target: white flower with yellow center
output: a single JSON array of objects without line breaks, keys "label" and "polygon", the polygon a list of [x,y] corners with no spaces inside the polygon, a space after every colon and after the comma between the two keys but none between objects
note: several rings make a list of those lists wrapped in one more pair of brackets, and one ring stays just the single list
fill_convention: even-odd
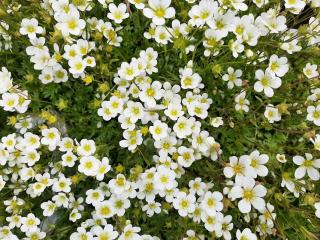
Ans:
[{"label": "white flower with yellow center", "polygon": [[38,25],[38,20],[34,18],[30,19],[28,19],[24,18],[21,23],[20,33],[23,35],[28,35],[29,39],[34,39],[36,38],[36,34],[40,34],[43,33],[43,28],[39,26]]},{"label": "white flower with yellow center", "polygon": [[111,203],[110,201],[104,201],[97,203],[96,207],[95,205],[96,214],[98,217],[103,218],[108,218],[112,217],[115,213],[114,212],[114,208]]},{"label": "white flower with yellow center", "polygon": [[80,146],[77,147],[77,154],[80,156],[89,156],[94,154],[96,150],[95,142],[92,140],[82,139],[80,142]]},{"label": "white flower with yellow center", "polygon": [[143,9],[143,13],[147,18],[151,18],[153,23],[157,25],[164,25],[165,23],[165,19],[172,18],[175,16],[175,9],[172,7],[170,7],[171,1],[172,0],[149,0],[148,3],[148,7],[147,7]]},{"label": "white flower with yellow center", "polygon": [[181,82],[181,88],[184,89],[193,89],[197,87],[200,83],[202,79],[199,74],[193,72],[191,68],[186,68],[182,70],[180,74]]},{"label": "white flower with yellow center", "polygon": [[48,129],[43,129],[42,132],[41,144],[50,146],[49,147],[49,150],[52,151],[55,149],[60,140],[60,132],[55,128],[50,128]]},{"label": "white flower with yellow center", "polygon": [[320,126],[320,105],[316,106],[310,106],[307,108],[308,116],[307,114],[307,119],[308,121],[312,121],[316,126]]},{"label": "white flower with yellow center", "polygon": [[264,92],[267,97],[272,97],[274,94],[274,90],[272,89],[276,89],[280,87],[282,82],[281,83],[281,79],[272,74],[269,70],[267,70],[264,72],[260,69],[256,71],[255,75],[258,80],[254,85],[254,90],[258,92],[260,92],[264,91]]},{"label": "white flower with yellow center", "polygon": [[195,160],[194,151],[192,148],[187,148],[183,146],[182,146],[178,148],[178,152],[179,154],[178,158],[178,162],[181,166],[186,167],[190,167]]},{"label": "white flower with yellow center", "polygon": [[176,210],[178,210],[179,215],[183,217],[187,216],[190,213],[194,212],[195,208],[195,203],[196,199],[194,195],[192,194],[188,194],[188,195],[184,192],[178,192],[175,197],[173,201],[173,205]]},{"label": "white flower with yellow center", "polygon": [[209,215],[211,216],[216,214],[216,212],[218,212],[222,211],[223,207],[222,201],[223,197],[223,195],[219,192],[218,191],[212,192],[208,191],[204,196],[204,197],[202,200],[200,205],[203,211],[204,211]]},{"label": "white flower with yellow center", "polygon": [[62,155],[61,159],[62,157],[62,164],[61,162],[62,166],[64,166],[73,167],[75,164],[75,160],[76,162],[77,158],[72,152],[68,152],[66,153],[63,155]]},{"label": "white flower with yellow center", "polygon": [[15,93],[9,93],[5,92],[7,93],[2,94],[2,99],[0,101],[0,106],[3,107],[4,110],[7,111],[13,112],[19,103],[19,95]]},{"label": "white flower with yellow center", "polygon": [[154,180],[155,187],[160,190],[169,189],[173,189],[175,185],[176,181],[175,180],[176,175],[175,172],[162,165],[161,165],[157,168],[157,172],[155,173]]},{"label": "white flower with yellow center", "polygon": [[307,63],[305,67],[303,68],[303,72],[307,78],[312,79],[310,78],[314,78],[318,76],[319,76],[319,72],[317,70],[317,65],[315,64],[311,65],[310,63]]},{"label": "white flower with yellow center", "polygon": [[129,14],[125,11],[127,11],[127,6],[123,3],[122,3],[117,6],[115,4],[111,3],[108,7],[109,7],[109,11],[110,11],[107,15],[108,18],[114,21],[119,24],[125,19],[129,17]]},{"label": "white flower with yellow center", "polygon": [[277,55],[273,54],[270,58],[269,65],[267,69],[272,73],[279,77],[282,77],[288,72],[289,68],[288,59],[285,57],[280,57],[280,59]]},{"label": "white flower with yellow center", "polygon": [[305,154],[306,157],[299,156],[295,156],[293,157],[293,161],[296,165],[300,166],[296,169],[295,173],[295,177],[296,179],[300,179],[304,177],[306,173],[307,173],[310,178],[311,179],[315,181],[319,180],[320,179],[320,175],[318,170],[320,167],[320,159],[313,159],[313,158],[312,154],[308,153]]},{"label": "white flower with yellow center", "polygon": [[278,108],[273,106],[274,105],[269,104],[266,108],[264,114],[264,115],[270,123],[273,123],[281,120],[281,114],[279,112]]},{"label": "white flower with yellow center", "polygon": [[78,74],[78,75],[83,73],[85,69],[87,66],[86,60],[85,62],[79,55],[78,57],[76,57],[68,61],[69,67],[70,67],[69,69],[70,73],[75,74],[75,75]]},{"label": "white flower with yellow center", "polygon": [[162,122],[159,120],[158,120],[153,123],[153,126],[151,126],[150,125],[149,130],[152,135],[152,136],[155,140],[159,140],[164,138],[168,136],[168,126],[167,124]]},{"label": "white flower with yellow center", "polygon": [[66,14],[62,13],[60,18],[61,22],[58,22],[56,25],[57,28],[61,31],[64,36],[69,36],[70,34],[79,36],[82,32],[86,25],[86,22],[82,19],[80,19],[80,14],[78,10],[74,8],[73,8]]},{"label": "white flower with yellow center", "polygon": [[36,227],[40,224],[40,220],[32,213],[29,213],[27,216],[22,218],[22,224],[20,230],[23,232],[31,232],[36,231],[38,227]]},{"label": "white flower with yellow center", "polygon": [[130,187],[130,183],[128,182],[123,174],[118,174],[115,179],[111,179],[108,184],[109,187],[111,192],[114,193],[119,194],[123,193],[129,189]]},{"label": "white flower with yellow center", "polygon": [[249,228],[245,228],[242,232],[238,229],[236,233],[237,240],[257,240],[257,236],[253,233],[252,232]]},{"label": "white flower with yellow center", "polygon": [[235,176],[235,181],[239,183],[240,183],[247,178],[250,177],[252,178],[255,174],[255,173],[254,169],[250,166],[250,160],[248,156],[246,155],[244,155],[239,157],[239,159],[235,156],[231,156],[229,159],[230,163],[224,168],[224,175],[228,178],[233,178],[231,177]]},{"label": "white flower with yellow center", "polygon": [[241,213],[249,213],[251,210],[251,204],[255,209],[259,210],[263,210],[265,207],[265,201],[263,198],[267,193],[267,191],[265,187],[260,184],[256,186],[255,180],[251,178],[245,178],[241,185],[242,186],[236,185],[231,189],[230,196],[233,198],[243,198],[238,202],[238,207]]},{"label": "white flower with yellow center", "polygon": [[55,203],[51,201],[49,201],[41,203],[41,207],[43,210],[43,215],[46,216],[52,216],[55,211],[57,207]]},{"label": "white flower with yellow center", "polygon": [[53,185],[52,186],[52,190],[55,192],[63,192],[67,193],[71,191],[71,187],[70,187],[72,183],[71,184],[71,179],[67,178],[66,178],[62,175],[57,178],[59,179],[54,179]]},{"label": "white flower with yellow center", "polygon": [[183,116],[181,116],[181,118],[180,116],[175,124],[174,123],[173,129],[175,133],[176,133],[178,138],[185,138],[190,135],[192,134],[192,130],[193,122],[189,119]]},{"label": "white flower with yellow center", "polygon": [[98,172],[99,167],[101,162],[96,158],[92,156],[85,156],[80,159],[80,164],[78,167],[78,171],[85,174],[85,175],[90,176],[96,176]]},{"label": "white flower with yellow center", "polygon": [[87,191],[86,192],[86,197],[87,195],[85,202],[88,204],[93,204],[91,205],[95,206],[99,203],[103,201],[104,197],[104,196],[103,192],[99,189],[94,189],[96,190],[91,189]]},{"label": "white flower with yellow center", "polygon": [[114,231],[113,226],[111,224],[107,224],[103,226],[105,227],[103,228],[100,226],[96,226],[92,227],[91,232],[97,236],[96,239],[97,240],[111,240],[116,239],[118,235],[119,235],[117,231]]}]

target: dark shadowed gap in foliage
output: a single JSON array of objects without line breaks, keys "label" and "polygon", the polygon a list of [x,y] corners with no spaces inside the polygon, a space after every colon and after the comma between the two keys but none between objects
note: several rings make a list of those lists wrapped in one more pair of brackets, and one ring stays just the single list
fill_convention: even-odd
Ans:
[{"label": "dark shadowed gap in foliage", "polygon": [[[309,19],[313,16],[315,17],[315,13],[314,9],[309,6],[311,5],[306,5],[304,9],[298,14],[293,14],[289,12],[288,11],[287,20],[287,24],[288,28],[293,28],[297,29],[302,25],[308,24],[309,23]],[[286,10],[284,5],[282,5],[281,12]]]}]

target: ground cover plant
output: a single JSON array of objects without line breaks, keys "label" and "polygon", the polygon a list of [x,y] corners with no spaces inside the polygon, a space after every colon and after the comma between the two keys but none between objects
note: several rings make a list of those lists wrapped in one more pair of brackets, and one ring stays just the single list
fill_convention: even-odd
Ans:
[{"label": "ground cover plant", "polygon": [[320,127],[320,83],[319,79],[320,49],[320,0],[46,0],[1,0],[0,8],[0,240],[27,239],[70,240],[203,239],[248,240],[263,239],[320,240]]}]

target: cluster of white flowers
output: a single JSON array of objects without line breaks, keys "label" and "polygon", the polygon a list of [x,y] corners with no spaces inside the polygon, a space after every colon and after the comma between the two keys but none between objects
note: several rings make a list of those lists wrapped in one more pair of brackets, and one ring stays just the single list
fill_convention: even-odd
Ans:
[{"label": "cluster of white flowers", "polygon": [[1,97],[0,102],[0,106],[6,111],[12,112],[25,113],[26,112],[31,101],[28,98],[28,91],[26,90],[20,90],[18,86],[17,85],[13,86],[13,80],[11,74],[6,67],[2,67],[1,71],[0,72],[0,93]]},{"label": "cluster of white flowers", "polygon": [[[253,0],[254,6],[260,9],[258,17],[251,13],[243,14],[249,9],[245,0],[186,0],[191,6],[185,14],[185,22],[176,19],[175,3],[170,0],[129,0],[117,5],[111,0],[97,0],[106,12],[104,20],[87,16],[94,6],[92,0],[77,1],[61,0],[42,0],[41,5],[52,18],[54,32],[65,40],[63,46],[47,41],[45,28],[41,26],[36,18],[23,18],[19,33],[28,37],[30,45],[25,49],[35,70],[41,71],[38,78],[44,84],[65,82],[72,78],[87,79],[90,71],[96,67],[96,53],[106,50],[98,43],[103,40],[108,46],[119,47],[123,41],[122,24],[131,16],[130,6],[135,6],[149,24],[149,29],[142,35],[146,40],[166,49],[162,53],[153,45],[139,52],[139,56],[119,62],[112,79],[114,86],[106,95],[98,96],[101,103],[97,113],[104,121],[100,127],[110,121],[117,121],[123,137],[119,143],[120,147],[133,153],[140,152],[144,144],[153,147],[150,163],[134,177],[124,172],[112,168],[113,158],[99,156],[99,146],[94,140],[84,139],[78,141],[54,127],[35,124],[33,118],[26,113],[29,104],[28,91],[19,89],[14,83],[10,72],[3,66],[0,72],[0,106],[6,111],[20,113],[14,126],[18,132],[3,136],[0,143],[0,191],[12,191],[13,195],[3,201],[6,214],[5,225],[0,227],[0,239],[11,240],[19,239],[13,232],[23,234],[27,240],[46,239],[47,232],[40,219],[54,219],[59,209],[65,211],[71,222],[77,222],[77,231],[71,234],[70,239],[100,240],[113,239],[125,240],[160,239],[156,236],[143,235],[140,228],[127,219],[121,228],[113,223],[116,217],[123,217],[129,208],[140,208],[149,217],[159,214],[168,214],[167,205],[175,209],[179,216],[188,218],[195,223],[200,224],[217,238],[242,240],[247,239],[254,240],[274,233],[277,214],[268,197],[272,194],[264,183],[264,179],[274,174],[267,167],[271,159],[277,159],[279,164],[287,164],[286,155],[269,156],[253,149],[249,155],[231,156],[227,164],[224,160],[222,148],[213,136],[211,127],[220,128],[223,124],[223,117],[210,117],[210,108],[214,101],[207,92],[204,79],[195,60],[197,50],[206,61],[225,54],[242,63],[234,66],[230,63],[225,71],[219,71],[221,82],[226,85],[226,91],[237,91],[232,100],[236,111],[248,113],[253,93],[266,100],[261,100],[265,122],[272,126],[283,119],[284,110],[270,100],[278,93],[291,69],[286,53],[290,55],[301,50],[303,45],[310,46],[320,43],[320,35],[309,34],[307,39],[299,37],[297,29],[290,28],[285,15],[277,8],[265,9],[269,1]],[[298,198],[307,191],[307,182],[319,181],[320,160],[309,153],[292,156],[291,166],[295,165],[294,173],[281,170],[282,178],[281,186]],[[196,162],[205,163],[209,159],[224,170],[219,188],[216,184],[196,176],[188,181],[188,186],[182,186],[180,181]],[[170,44],[182,49],[188,60],[184,65],[174,68],[173,77],[162,82],[160,60]],[[305,106],[304,119],[320,127],[320,88],[313,88]],[[284,7],[293,14],[300,14],[307,4],[314,8],[320,7],[320,0],[284,0]],[[230,204],[237,206],[237,217],[255,223],[253,228],[236,229],[232,219],[236,217],[227,210]],[[281,36],[276,42],[281,51],[270,55],[252,49],[259,44],[273,44],[273,36]],[[309,61],[301,71],[308,82],[320,77],[317,64]],[[40,204],[42,216],[36,216],[31,206],[26,206],[23,195],[31,199],[45,198]],[[9,27],[5,22],[0,22],[0,35],[6,42],[4,49],[11,49],[11,38],[5,34]],[[320,20],[312,17],[305,32],[320,32]],[[184,239],[206,239],[189,228]],[[311,139],[315,150],[320,151],[320,135],[316,134]],[[314,204],[316,216],[320,218],[320,202]],[[84,179],[90,183],[82,186],[80,194],[77,187]],[[253,68],[253,77],[247,74],[247,67]],[[36,134],[35,125],[39,125],[42,134]],[[266,36],[270,37],[271,43],[266,43]]]}]

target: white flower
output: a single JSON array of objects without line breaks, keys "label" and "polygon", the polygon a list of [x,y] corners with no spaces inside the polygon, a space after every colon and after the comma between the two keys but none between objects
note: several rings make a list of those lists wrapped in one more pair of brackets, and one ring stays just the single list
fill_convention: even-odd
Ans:
[{"label": "white flower", "polygon": [[104,197],[104,196],[103,192],[99,189],[94,189],[96,190],[90,189],[87,191],[86,192],[86,197],[87,195],[85,202],[88,204],[93,204],[91,205],[95,206],[99,203],[103,201]]},{"label": "white flower", "polygon": [[230,163],[225,167],[223,171],[224,175],[228,178],[235,176],[235,182],[240,183],[244,180],[249,177],[253,177],[255,175],[255,171],[254,170],[251,166],[251,162],[249,156],[245,155],[239,157],[239,159],[235,156],[231,156],[229,159]]},{"label": "white flower", "polygon": [[21,24],[20,33],[23,35],[29,35],[27,36],[31,39],[35,39],[36,38],[36,34],[40,34],[43,33],[43,28],[39,26],[38,25],[38,20],[34,18],[30,19],[23,18]]},{"label": "white flower", "polygon": [[230,231],[233,229],[232,216],[228,215],[224,217],[222,221],[222,236],[223,236],[225,240],[231,240],[231,235]]},{"label": "white flower", "polygon": [[273,123],[281,120],[281,114],[279,112],[278,108],[273,106],[274,105],[269,104],[268,107],[267,105],[264,113],[264,116],[267,118],[270,123]]},{"label": "white flower", "polygon": [[202,0],[198,5],[194,5],[188,13],[191,19],[190,18],[190,22],[192,25],[201,26],[205,24],[205,23],[209,23],[213,16],[213,15],[217,13],[218,8],[218,4],[216,1],[208,0]]},{"label": "white flower", "polygon": [[184,89],[193,89],[197,87],[200,83],[202,79],[201,78],[199,74],[193,72],[191,68],[186,68],[182,70],[180,74],[181,82],[181,88]]},{"label": "white flower", "polygon": [[210,123],[213,127],[217,128],[223,125],[223,118],[221,117],[214,117],[216,118],[212,118],[210,122]]},{"label": "white flower", "polygon": [[236,41],[230,40],[230,45],[229,43],[230,49],[232,52],[234,58],[238,58],[240,52],[241,54],[244,50],[244,45],[243,45],[241,40],[237,39]]},{"label": "white flower", "polygon": [[104,218],[108,218],[112,217],[115,213],[114,214],[114,209],[110,201],[104,201],[97,203],[95,207],[96,213],[98,217]]},{"label": "white flower", "polygon": [[87,65],[87,63],[79,56],[80,57],[76,57],[68,61],[68,63],[70,67],[69,71],[71,72],[69,73],[76,74],[82,74],[84,71]]},{"label": "white flower", "polygon": [[159,140],[164,138],[168,136],[168,128],[167,124],[162,122],[159,120],[158,120],[153,123],[153,126],[151,126],[150,125],[149,130],[152,135],[152,136],[155,140]]},{"label": "white flower", "polygon": [[242,232],[238,229],[236,233],[237,240],[257,240],[257,236],[254,234],[252,232],[249,228],[245,228]]},{"label": "white flower", "polygon": [[255,75],[258,80],[254,85],[254,90],[258,92],[260,92],[264,91],[264,92],[267,97],[272,97],[274,94],[274,90],[272,89],[276,89],[280,87],[281,85],[281,79],[275,76],[268,70],[267,70],[264,72],[260,69],[256,71]]},{"label": "white flower", "polygon": [[242,70],[239,70],[239,69],[235,71],[232,67],[229,67],[227,71],[228,71],[228,74],[223,75],[222,78],[223,80],[228,82],[228,88],[231,89],[235,86],[233,85],[240,86],[242,85],[242,80],[240,78],[242,75]]},{"label": "white flower", "polygon": [[22,223],[21,228],[20,228],[22,232],[31,232],[36,231],[38,227],[36,227],[40,224],[40,220],[32,213],[29,213],[27,216],[22,218]]},{"label": "white flower", "polygon": [[194,151],[192,148],[187,148],[184,146],[182,146],[178,148],[179,157],[178,158],[178,162],[181,166],[186,167],[190,167],[195,160]]},{"label": "white flower", "polygon": [[294,156],[293,158],[293,162],[297,165],[299,165],[295,172],[295,177],[296,179],[300,179],[304,177],[306,173],[307,173],[310,178],[315,181],[319,180],[320,179],[320,175],[318,170],[316,169],[320,168],[320,159],[313,159],[313,157],[310,153],[306,153],[305,155],[306,157],[305,158],[301,156]]},{"label": "white flower", "polygon": [[188,195],[184,192],[180,192],[178,193],[177,193],[173,201],[173,205],[175,209],[177,209],[180,216],[184,217],[188,215],[190,213],[194,212],[195,208],[195,203],[196,199],[194,195],[192,194],[188,194]]},{"label": "white flower", "polygon": [[108,184],[111,192],[113,193],[120,194],[125,193],[130,187],[130,186],[129,182],[128,182],[123,174],[118,174],[116,177],[116,179],[111,179]]},{"label": "white flower", "polygon": [[307,63],[305,67],[303,68],[303,72],[305,75],[305,76],[309,78],[309,79],[314,78],[318,76],[319,76],[319,72],[317,70],[317,65],[313,64],[312,66],[310,63]]},{"label": "white flower", "polygon": [[167,108],[164,112],[170,119],[175,121],[181,116],[185,113],[184,112],[182,109],[182,105],[179,103],[178,103],[172,102],[174,103],[169,103],[168,107]]},{"label": "white flower", "polygon": [[68,152],[66,153],[63,155],[62,155],[61,159],[62,157],[62,166],[64,166],[73,167],[75,164],[75,160],[76,162],[77,158],[72,152]]},{"label": "white flower", "polygon": [[11,73],[6,69],[8,68],[2,67],[1,71],[0,72],[0,94],[2,94],[6,92],[13,87],[12,79],[11,77]]},{"label": "white flower", "polygon": [[52,186],[52,190],[55,192],[63,192],[67,193],[71,191],[71,179],[67,178],[66,178],[62,175],[57,178],[59,179],[54,179],[53,185]]},{"label": "white flower", "polygon": [[259,154],[261,153],[257,150],[254,150],[249,156],[251,162],[250,166],[255,170],[257,175],[263,177],[267,176],[268,172],[268,168],[265,166],[263,165],[266,164],[269,160],[269,156],[265,154]]},{"label": "white flower", "polygon": [[132,5],[133,3],[136,8],[142,10],[140,9],[144,9],[145,5],[145,0],[129,0],[129,1]]},{"label": "white flower", "polygon": [[139,98],[148,106],[146,107],[152,108],[156,106],[156,100],[157,100],[161,99],[164,93],[164,91],[162,88],[162,84],[158,81],[153,81],[151,85],[149,84],[144,84],[141,88],[141,90],[139,94]]},{"label": "white flower", "polygon": [[109,200],[111,204],[112,204],[114,209],[114,213],[118,216],[123,216],[125,213],[126,209],[128,209],[131,205],[130,201],[126,198],[128,197],[124,195],[112,195],[110,199]]},{"label": "white flower", "polygon": [[78,167],[79,172],[83,173],[88,176],[93,176],[97,175],[100,164],[100,161],[94,157],[92,156],[85,156],[80,158],[80,164]]},{"label": "white flower", "polygon": [[178,138],[185,138],[190,135],[192,134],[192,130],[193,122],[192,123],[191,119],[187,119],[186,117],[182,116],[181,117],[180,116],[175,124],[174,123],[173,129],[175,133],[176,133]]},{"label": "white flower", "polygon": [[91,231],[93,234],[97,236],[96,240],[101,239],[103,239],[112,240],[117,238],[119,234],[118,232],[114,230],[113,226],[111,224],[107,224],[103,226],[105,227],[103,228],[100,226],[96,226],[92,227]]},{"label": "white flower", "polygon": [[79,210],[75,209],[74,209],[70,212],[69,216],[69,220],[73,222],[75,222],[79,219],[81,218],[81,213],[80,215]]},{"label": "white flower", "polygon": [[101,161],[98,169],[98,173],[96,174],[96,178],[98,181],[102,181],[104,178],[106,173],[110,171],[111,167],[109,163],[109,159],[107,157],[103,157]]},{"label": "white flower", "polygon": [[268,203],[267,203],[265,208],[262,210],[260,210],[261,216],[259,216],[259,220],[264,223],[267,223],[267,225],[273,227],[274,225],[274,221],[276,217],[276,213],[273,213],[274,209],[274,206],[272,204]]},{"label": "white flower", "polygon": [[305,5],[306,5],[305,1],[301,0],[285,0],[285,8],[289,9],[291,11],[295,14],[298,14],[303,8],[304,10]]},{"label": "white flower", "polygon": [[55,128],[51,128],[49,129],[44,129],[42,130],[42,134],[41,143],[49,146],[49,150],[52,151],[55,149],[58,144],[60,140],[60,132]]},{"label": "white flower", "polygon": [[268,27],[271,33],[278,33],[286,30],[287,29],[286,22],[286,17],[284,16],[275,16],[271,15],[268,13],[262,13],[260,18],[258,19],[267,27]]},{"label": "white flower", "polygon": [[204,212],[204,213],[201,214],[201,219],[204,223],[205,224],[205,228],[210,232],[214,232],[217,234],[221,233],[222,227],[223,216],[222,213],[218,212],[217,212],[213,215],[209,215]]},{"label": "white flower", "polygon": [[43,210],[43,216],[52,216],[57,207],[55,203],[51,201],[49,201],[41,203],[41,207]]},{"label": "white flower", "polygon": [[201,181],[203,180],[199,177],[195,178],[194,180],[190,180],[188,186],[189,184],[190,192],[190,193],[194,194],[196,193],[200,196],[202,196],[203,195],[205,190],[207,186],[207,184]]},{"label": "white flower", "polygon": [[148,7],[147,7],[143,9],[143,13],[147,18],[151,18],[153,23],[157,25],[164,25],[165,23],[165,19],[168,18],[173,18],[175,15],[175,10],[173,7],[169,7],[171,3],[171,0],[149,0],[148,3]]},{"label": "white flower", "polygon": [[141,231],[140,227],[133,227],[130,223],[128,226],[127,224],[123,230],[123,233],[119,236],[118,240],[140,240],[141,238],[139,234],[137,233]]},{"label": "white flower", "polygon": [[19,102],[19,95],[14,93],[10,93],[6,92],[7,93],[2,94],[2,99],[0,101],[0,106],[2,106],[5,111],[9,111],[12,112],[16,110],[14,109],[18,106]]},{"label": "white flower", "polygon": [[125,139],[120,141],[119,144],[120,146],[124,148],[128,148],[128,150],[133,151],[137,148],[138,145],[141,145],[143,140],[141,132],[136,130],[127,130],[125,131],[124,131],[123,135]]},{"label": "white flower", "polygon": [[80,14],[78,10],[74,8],[72,8],[69,12],[68,14],[60,14],[63,16],[58,20],[62,20],[56,24],[57,28],[61,31],[64,36],[69,36],[70,34],[79,36],[82,32],[82,31],[85,27],[86,23],[83,19],[80,19]]},{"label": "white flower", "polygon": [[236,103],[235,108],[237,111],[241,111],[248,112],[249,110],[249,106],[247,105],[251,105],[250,104],[249,100],[246,99],[246,92],[244,91],[242,92],[235,97],[235,101]]},{"label": "white flower", "polygon": [[218,212],[222,211],[223,207],[222,201],[223,197],[223,195],[219,192],[218,191],[212,192],[208,191],[204,196],[202,201],[201,201],[200,205],[203,211],[205,211],[208,215],[212,216],[216,214],[216,212]]},{"label": "white flower", "polygon": [[89,156],[94,154],[96,150],[95,142],[92,140],[82,139],[80,142],[80,146],[77,147],[77,154],[80,156]]},{"label": "white flower", "polygon": [[312,121],[316,126],[320,126],[320,105],[316,106],[317,107],[313,106],[308,106],[307,111],[308,112],[307,119],[308,121]]},{"label": "white flower", "polygon": [[283,154],[278,154],[277,153],[276,158],[280,163],[286,163],[287,161],[286,156]]},{"label": "white flower", "polygon": [[258,210],[262,210],[265,206],[265,202],[263,198],[266,195],[267,191],[265,187],[260,184],[259,185],[255,185],[255,180],[251,178],[247,178],[242,182],[241,186],[237,185],[232,188],[230,194],[231,198],[241,198],[243,199],[239,201],[238,206],[240,212],[245,213],[249,213],[251,210],[251,205]]},{"label": "white flower", "polygon": [[155,201],[151,202],[150,202],[143,206],[142,209],[144,211],[147,213],[148,217],[151,217],[155,214],[153,213],[159,214],[161,211],[161,204],[157,202],[153,202]]},{"label": "white flower", "polygon": [[272,73],[273,73],[279,77],[283,77],[288,71],[289,69],[289,65],[287,64],[288,60],[286,57],[280,57],[280,59],[277,55],[273,54],[270,58],[269,65],[267,69]]},{"label": "white flower", "polygon": [[110,13],[107,14],[107,16],[108,18],[115,21],[115,22],[119,24],[125,19],[129,17],[129,14],[125,11],[127,10],[127,6],[123,3],[122,3],[117,6],[113,3],[112,3],[108,6]]},{"label": "white flower", "polygon": [[175,185],[176,181],[175,180],[176,175],[175,172],[167,168],[162,165],[160,165],[157,169],[157,171],[154,176],[154,183],[156,188],[160,190],[166,190],[173,189]]},{"label": "white flower", "polygon": [[170,32],[168,31],[166,27],[161,26],[157,26],[155,32],[154,38],[158,44],[159,43],[160,43],[165,45],[172,41],[171,38]]}]

